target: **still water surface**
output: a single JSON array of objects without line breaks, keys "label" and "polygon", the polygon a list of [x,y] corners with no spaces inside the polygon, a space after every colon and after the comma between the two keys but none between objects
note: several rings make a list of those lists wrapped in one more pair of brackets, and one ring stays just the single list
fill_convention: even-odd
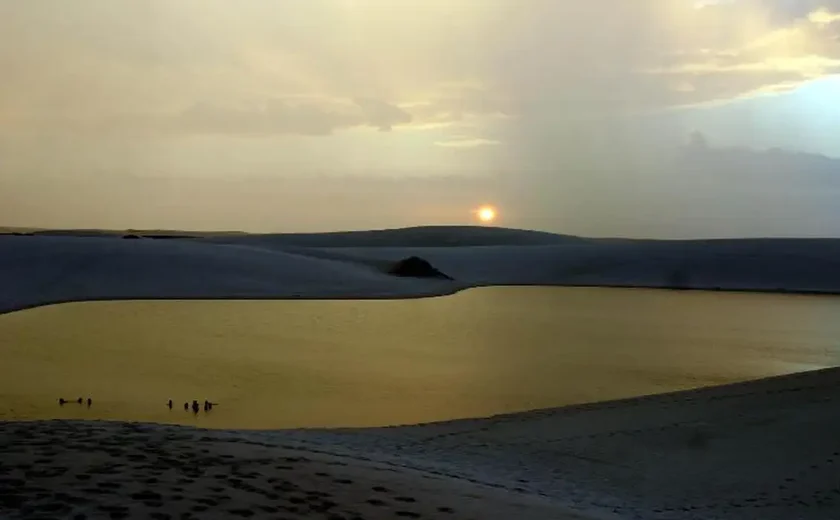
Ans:
[{"label": "still water surface", "polygon": [[[206,427],[263,428],[400,424],[493,414],[668,391],[840,365],[840,297],[585,288],[497,287],[470,290],[456,295],[430,299],[375,301],[169,301],[91,302],[57,305],[0,316],[0,419],[73,418],[136,420],[191,424]],[[220,403],[210,414],[183,412],[183,402],[194,399]],[[94,406],[57,405],[58,397],[71,398],[92,396]],[[169,398],[176,402],[172,411],[165,406]]]}]

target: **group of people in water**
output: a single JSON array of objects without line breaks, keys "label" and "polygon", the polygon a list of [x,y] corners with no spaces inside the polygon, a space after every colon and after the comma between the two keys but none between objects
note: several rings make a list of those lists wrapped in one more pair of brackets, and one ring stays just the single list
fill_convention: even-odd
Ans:
[{"label": "group of people in water", "polygon": [[[79,397],[78,399],[74,401],[61,398],[58,399],[59,405],[62,406],[65,404],[72,403],[70,402],[75,402],[80,405],[84,403],[85,402],[82,397]],[[90,407],[92,404],[92,400],[89,396],[86,401],[87,406]]]},{"label": "group of people in water", "polygon": [[[86,403],[89,408],[92,404],[92,400],[89,396],[86,401],[80,396],[77,400],[69,400],[59,397],[58,402],[60,406],[70,403],[76,403],[80,405]],[[193,400],[191,406],[189,402],[185,402],[183,406],[184,410],[187,411],[191,408],[194,413],[199,413],[200,406],[197,400]],[[205,412],[212,410],[213,406],[218,405],[218,403],[215,403],[205,400],[203,406]],[[167,404],[169,409],[173,409],[173,401],[170,399]]]},{"label": "group of people in water", "polygon": [[[199,404],[197,400],[193,400],[191,405],[187,402],[184,403],[183,407],[185,411],[191,408],[194,413],[198,413],[199,409]],[[205,412],[212,410],[213,406],[219,404],[205,400],[203,406]],[[173,401],[170,399],[168,402],[168,408],[171,409],[173,408]]]}]

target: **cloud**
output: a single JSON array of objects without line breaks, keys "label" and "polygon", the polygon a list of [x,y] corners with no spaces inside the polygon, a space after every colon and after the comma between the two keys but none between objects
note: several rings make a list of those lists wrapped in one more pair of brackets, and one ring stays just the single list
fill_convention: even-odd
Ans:
[{"label": "cloud", "polygon": [[[780,26],[765,23],[763,30],[748,31],[749,36],[744,37],[732,47],[713,50],[706,48],[683,51],[672,57],[674,63],[658,68],[645,71],[669,77],[674,84],[691,84],[698,83],[706,86],[692,89],[693,101],[700,102],[744,96],[756,93],[789,90],[807,81],[840,73],[840,52],[834,42],[840,33],[840,16],[822,7],[810,12],[802,18],[795,18]],[[724,87],[715,78],[724,79],[731,87]]]},{"label": "cloud", "polygon": [[585,171],[576,179],[545,183],[521,170],[514,176],[430,176],[314,175],[279,178],[268,173],[258,177],[192,178],[117,176],[106,173],[69,176],[63,171],[48,179],[33,177],[8,185],[0,176],[0,193],[16,194],[0,207],[0,223],[15,225],[138,228],[242,229],[258,231],[314,231],[392,227],[425,224],[460,224],[471,222],[471,210],[482,202],[492,202],[504,217],[504,225],[586,235],[673,238],[759,236],[839,236],[836,224],[839,218],[840,160],[812,154],[717,147],[698,134],[694,142],[647,165],[646,169]]},{"label": "cloud", "polygon": [[78,133],[118,135],[171,137],[175,136],[217,134],[235,136],[263,136],[283,134],[314,135],[329,135],[338,130],[362,127],[370,127],[389,132],[394,125],[411,123],[412,116],[400,108],[383,101],[371,99],[348,100],[291,98],[287,99],[271,99],[258,103],[241,104],[236,106],[207,103],[196,103],[184,109],[167,113],[153,113],[143,112],[106,114],[89,117],[83,114],[72,118],[56,116],[47,116],[34,120],[18,121],[18,131],[29,122],[31,128],[46,128],[52,132],[64,132],[71,130]]},{"label": "cloud", "polygon": [[[814,176],[719,176],[734,166],[696,157],[709,171],[694,170],[671,155],[695,126],[697,113],[712,114],[718,133],[707,135],[710,143],[729,131],[729,142],[807,147],[840,155],[837,144],[824,136],[840,131],[829,107],[836,89],[815,86],[826,76],[840,73],[840,0],[744,0],[696,2],[689,0],[530,0],[526,3],[515,0],[246,0],[233,5],[227,0],[92,0],[48,3],[0,0],[0,133],[2,193],[18,193],[15,182],[94,173],[112,179],[153,174],[164,179],[244,179],[256,175],[283,177],[326,171],[357,178],[374,171],[390,176],[463,174],[484,179],[478,199],[501,199],[512,224],[598,234],[639,234],[645,226],[663,232],[674,222],[701,233],[702,226],[681,216],[690,208],[698,215],[705,208],[745,220],[744,230],[770,229],[755,222],[764,204],[736,179],[767,180],[810,201],[825,216],[830,214]],[[209,201],[195,216],[171,210],[171,218],[211,218]],[[685,199],[696,193],[720,196],[719,206]],[[454,185],[443,182],[424,192],[434,201]],[[257,222],[244,195],[239,210],[244,222]],[[802,220],[791,217],[791,224],[772,218],[780,230],[801,229]],[[86,193],[101,198],[118,188],[108,185],[97,192],[92,183]],[[327,204],[311,191],[302,207]],[[412,202],[409,196],[394,195],[394,209]],[[360,199],[357,212],[366,213],[373,197]],[[766,169],[765,163],[742,161],[738,167]],[[796,168],[816,167],[814,162],[799,158]],[[100,214],[117,214],[123,205],[114,205]],[[474,204],[466,192],[456,204]],[[391,185],[383,197],[400,191]]]},{"label": "cloud", "polygon": [[[493,116],[526,117],[534,113],[617,115],[648,109],[707,102],[792,87],[805,81],[840,71],[840,51],[837,46],[840,6],[835,2],[798,2],[809,10],[793,10],[770,0],[723,2],[698,8],[690,2],[592,0],[586,4],[540,0],[525,5],[508,0],[465,0],[456,5],[442,0],[406,0],[398,8],[381,0],[293,2],[253,0],[232,6],[220,0],[169,2],[157,0],[140,4],[119,0],[41,6],[27,2],[0,0],[0,64],[5,80],[0,89],[0,123],[102,119],[177,111],[193,106],[233,107],[302,96],[333,100],[357,100],[365,123],[385,131],[395,126],[450,124]],[[346,111],[286,101],[279,114],[299,124],[268,123],[270,108],[228,114],[247,134],[254,127],[302,128],[308,132],[351,127]]]},{"label": "cloud", "polygon": [[262,135],[292,133],[308,135],[326,135],[336,130],[362,126],[374,127],[386,132],[396,124],[411,122],[411,115],[399,108],[380,100],[360,99],[353,102],[330,101],[312,102],[275,99],[253,108],[234,108],[203,104],[195,105],[173,118],[160,120],[163,127],[169,126],[174,131],[192,133],[257,134]]},{"label": "cloud", "polygon": [[348,126],[355,120],[350,114],[330,110],[320,106],[311,104],[291,104],[281,101],[273,100],[258,108],[233,108],[204,104],[197,104],[182,112],[177,118],[162,121],[162,123],[173,123],[174,129],[195,133],[265,134],[284,133],[297,133],[317,135],[331,133],[334,128]]},{"label": "cloud", "polygon": [[356,104],[361,108],[365,117],[366,124],[376,127],[381,131],[390,131],[394,125],[411,123],[412,119],[411,114],[398,107],[379,100],[366,98],[356,100]]},{"label": "cloud", "polygon": [[433,144],[437,146],[455,148],[473,148],[487,146],[492,146],[501,144],[500,141],[480,138],[472,138],[463,136],[465,137],[453,137],[452,139],[441,141],[437,141]]},{"label": "cloud", "polygon": [[808,14],[808,20],[813,23],[821,27],[824,27],[840,21],[840,13],[835,13],[823,7]]},{"label": "cloud", "polygon": [[[531,175],[526,172],[504,179],[494,189],[497,194],[493,201],[504,210],[507,222],[517,226],[597,236],[617,236],[671,238],[768,236],[839,236],[836,226],[840,213],[836,200],[840,195],[840,159],[775,149],[765,151],[731,147],[718,147],[705,141],[709,138],[697,135],[693,143],[651,160],[644,159],[615,168],[592,164],[577,170],[575,177]],[[608,155],[610,149],[601,149],[601,154]]]}]

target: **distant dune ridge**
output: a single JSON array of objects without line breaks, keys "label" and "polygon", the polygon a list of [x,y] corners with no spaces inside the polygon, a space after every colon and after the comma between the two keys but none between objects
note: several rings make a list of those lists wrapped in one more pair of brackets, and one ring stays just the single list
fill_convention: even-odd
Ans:
[{"label": "distant dune ridge", "polygon": [[[254,234],[224,233],[178,238],[176,232],[35,231],[34,236],[0,235],[0,313],[36,306],[78,300],[160,298],[395,298],[433,296],[481,285],[572,285],[830,293],[840,293],[840,239],[741,239],[674,241],[593,239],[524,230],[461,226],[438,226],[375,231],[310,234]],[[390,276],[396,262],[414,256],[421,258],[454,280]],[[140,240],[121,240],[123,234],[139,235]]]}]

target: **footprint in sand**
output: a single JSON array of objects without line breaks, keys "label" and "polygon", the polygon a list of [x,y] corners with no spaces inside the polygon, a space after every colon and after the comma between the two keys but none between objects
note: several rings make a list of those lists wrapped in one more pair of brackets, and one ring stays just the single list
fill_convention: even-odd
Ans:
[{"label": "footprint in sand", "polygon": [[309,502],[309,506],[312,511],[321,512],[326,512],[338,506],[337,502],[327,499],[316,499]]},{"label": "footprint in sand", "polygon": [[102,505],[99,509],[107,513],[111,519],[121,519],[128,518],[130,514],[129,512],[129,508],[124,506],[112,506]]},{"label": "footprint in sand", "polygon": [[291,492],[299,490],[299,486],[291,482],[285,481],[280,482],[280,483],[273,485],[273,489],[278,492]]},{"label": "footprint in sand", "polygon": [[87,494],[102,495],[108,494],[112,492],[109,490],[96,487],[85,487],[87,488],[82,488],[81,491]]},{"label": "footprint in sand", "polygon": [[129,496],[134,500],[141,501],[152,501],[157,502],[162,501],[162,497],[159,493],[151,491],[145,490],[144,491],[133,493]]}]

